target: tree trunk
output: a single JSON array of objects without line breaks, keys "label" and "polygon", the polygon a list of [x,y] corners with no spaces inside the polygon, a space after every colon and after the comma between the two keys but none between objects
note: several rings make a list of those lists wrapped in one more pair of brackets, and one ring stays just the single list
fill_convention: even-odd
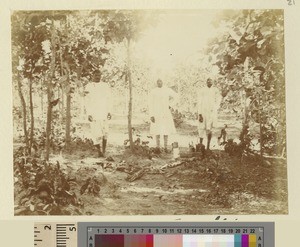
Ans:
[{"label": "tree trunk", "polygon": [[[71,133],[71,89],[70,87],[68,91],[67,89],[66,102],[66,130],[65,141],[66,139],[65,146],[66,150],[70,150],[71,136],[70,131]],[[70,84],[69,79],[68,77],[67,83]]]},{"label": "tree trunk", "polygon": [[21,102],[22,107],[23,119],[23,128],[25,139],[26,148],[29,148],[28,134],[27,129],[27,119],[26,104],[22,91],[22,85],[20,79],[20,75],[18,78],[18,91]]},{"label": "tree trunk", "polygon": [[61,96],[59,104],[60,102],[60,109],[62,120],[64,120],[65,116],[64,108],[65,102],[64,97],[65,99],[64,92],[64,91],[61,87],[60,91],[61,89]]},{"label": "tree trunk", "polygon": [[32,79],[30,79],[29,86],[30,108],[30,118],[31,124],[30,131],[30,135],[29,150],[28,150],[30,155],[31,153],[31,151],[34,140],[34,114],[33,105],[32,88],[32,83],[33,85]]},{"label": "tree trunk", "polygon": [[43,120],[44,110],[44,105],[43,100],[44,102],[44,97],[43,92],[41,87],[40,99],[41,101],[41,110],[42,118]]},{"label": "tree trunk", "polygon": [[129,94],[128,113],[128,132],[129,136],[130,146],[131,151],[134,151],[133,135],[132,130],[132,85],[131,70],[131,66],[130,47],[130,39],[127,39],[127,78],[129,85]]},{"label": "tree trunk", "polygon": [[258,102],[259,108],[259,120],[260,136],[260,157],[263,158],[263,135],[262,124],[261,113],[261,109],[260,109],[262,101],[261,100],[261,95],[259,95],[259,104]]},{"label": "tree trunk", "polygon": [[[67,78],[65,82],[63,82],[67,85],[66,96],[66,108],[65,117],[66,115],[65,122],[65,149],[68,151],[70,151],[71,136],[71,108],[72,92],[70,80],[70,69],[68,65],[66,63],[65,66],[65,70],[62,69],[62,76],[65,72],[67,76]],[[61,67],[63,67],[63,61],[61,56]],[[78,76],[81,76],[81,72],[80,75]]]},{"label": "tree trunk", "polygon": [[[48,103],[47,114],[46,133],[46,152],[45,159],[48,160],[49,160],[50,149],[51,133],[52,114],[52,107],[51,103],[52,99],[52,91],[51,86],[48,86],[47,91],[47,99]],[[51,83],[50,81],[49,84]]]},{"label": "tree trunk", "polygon": [[48,77],[47,84],[48,82],[47,89],[47,99],[48,103],[47,112],[46,134],[46,151],[45,158],[47,161],[49,160],[50,148],[51,135],[52,117],[52,90],[52,81],[54,76],[55,68],[55,41],[55,31],[53,23],[53,19],[52,21],[51,40],[51,59]]}]

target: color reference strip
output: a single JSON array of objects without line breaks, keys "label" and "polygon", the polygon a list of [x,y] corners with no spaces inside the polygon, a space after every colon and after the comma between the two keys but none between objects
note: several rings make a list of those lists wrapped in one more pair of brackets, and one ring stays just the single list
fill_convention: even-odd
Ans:
[{"label": "color reference strip", "polygon": [[106,234],[95,234],[95,247],[167,247],[232,247],[256,247],[256,234],[249,234],[221,235],[158,235],[147,234],[141,235]]}]

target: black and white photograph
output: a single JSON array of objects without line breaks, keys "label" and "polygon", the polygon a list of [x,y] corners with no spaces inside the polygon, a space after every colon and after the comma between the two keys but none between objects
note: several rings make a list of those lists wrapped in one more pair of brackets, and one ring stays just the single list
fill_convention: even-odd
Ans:
[{"label": "black and white photograph", "polygon": [[14,215],[99,215],[279,215],[288,214],[288,193],[286,135],[286,96],[284,22],[284,11],[280,9],[199,9],[181,10],[93,9],[89,10],[38,10],[26,11],[16,10],[11,12],[11,40],[13,136]]}]

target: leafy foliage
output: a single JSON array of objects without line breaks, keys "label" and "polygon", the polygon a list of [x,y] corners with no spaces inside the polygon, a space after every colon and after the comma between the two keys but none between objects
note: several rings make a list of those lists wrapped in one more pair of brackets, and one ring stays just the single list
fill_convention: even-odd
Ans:
[{"label": "leafy foliage", "polygon": [[[140,132],[134,128],[133,127],[134,143],[133,150],[131,149],[132,152],[136,155],[143,157],[148,157],[146,158],[151,159],[154,157],[158,157],[162,152],[162,150],[158,148],[150,147],[149,145],[150,139],[154,138],[151,136],[142,136]],[[124,140],[124,145],[126,149],[130,149],[130,143],[128,139],[126,140]]]},{"label": "leafy foliage", "polygon": [[80,190],[80,193],[83,194],[86,192],[93,195],[98,196],[100,191],[100,182],[94,177],[90,177],[92,178],[88,178],[82,186]]},{"label": "leafy foliage", "polygon": [[222,89],[222,94],[224,98],[223,104],[223,108],[228,107],[241,118],[243,118],[245,125],[254,124],[260,124],[260,137],[258,138],[261,145],[261,150],[270,154],[280,154],[285,146],[285,95],[284,72],[284,52],[283,29],[283,12],[279,10],[245,10],[243,11],[230,11],[224,12],[219,21],[214,22],[216,26],[223,24],[222,28],[227,28],[227,32],[223,35],[211,40],[206,51],[207,53],[209,62],[219,68],[218,86]]},{"label": "leafy foliage", "polygon": [[179,127],[183,122],[185,117],[186,116],[179,111],[177,110],[179,109],[175,109],[171,108],[171,111],[175,126],[175,127]]},{"label": "leafy foliage", "polygon": [[74,178],[68,176],[61,168],[59,162],[54,164],[43,161],[38,158],[33,158],[24,156],[24,148],[19,148],[14,155],[15,172],[15,186],[21,191],[22,195],[19,195],[19,203],[16,210],[16,214],[45,214],[49,215],[70,214],[66,208],[69,205],[74,205],[75,207],[79,207],[83,205],[80,200],[72,189],[72,188],[76,182]]}]

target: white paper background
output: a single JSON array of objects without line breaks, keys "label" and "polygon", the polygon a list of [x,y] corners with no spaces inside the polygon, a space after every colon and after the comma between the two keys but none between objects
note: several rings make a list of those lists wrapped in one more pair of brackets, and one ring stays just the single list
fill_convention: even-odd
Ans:
[{"label": "white paper background", "polygon": [[91,217],[13,217],[13,202],[12,127],[11,67],[10,50],[10,10],[19,10],[68,9],[79,9],[124,8],[157,9],[161,8],[172,9],[237,9],[258,8],[285,9],[285,35],[286,79],[287,135],[288,175],[289,215],[280,216],[264,216],[260,215],[252,216],[226,216],[228,221],[237,219],[241,221],[275,221],[276,236],[275,241],[277,246],[290,246],[294,244],[299,245],[297,241],[300,227],[300,166],[299,162],[300,146],[300,123],[299,119],[300,91],[300,65],[299,60],[300,54],[299,50],[300,38],[300,0],[295,0],[296,5],[290,7],[287,0],[271,0],[267,1],[243,0],[228,1],[224,0],[192,0],[155,0],[149,1],[143,0],[129,1],[125,0],[119,1],[108,0],[104,1],[98,0],[69,0],[41,0],[37,1],[31,0],[15,1],[1,0],[0,9],[0,99],[0,197],[0,246],[33,246],[33,221],[52,221],[56,222],[67,221],[173,221],[179,218],[183,221],[213,221],[216,216],[159,216],[131,217],[127,216]]}]

